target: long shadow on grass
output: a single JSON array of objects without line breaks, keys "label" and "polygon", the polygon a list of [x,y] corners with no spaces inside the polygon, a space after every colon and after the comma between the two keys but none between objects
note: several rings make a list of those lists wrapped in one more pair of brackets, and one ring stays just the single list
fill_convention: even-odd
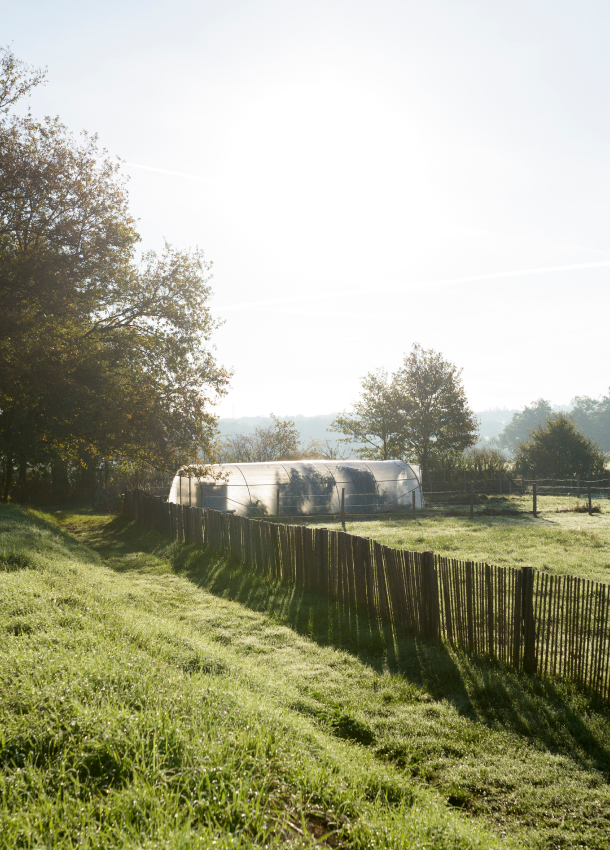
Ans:
[{"label": "long shadow on grass", "polygon": [[107,525],[93,547],[116,553],[155,552],[170,559],[175,572],[187,578],[195,585],[219,597],[234,601],[288,626],[322,645],[330,645],[348,652],[379,673],[385,670],[404,678],[426,692],[435,700],[448,700],[464,717],[492,728],[511,731],[552,752],[565,754],[590,769],[595,769],[610,777],[610,750],[595,729],[598,722],[602,728],[610,719],[610,708],[595,697],[588,697],[569,686],[516,673],[493,661],[473,658],[454,652],[442,644],[395,632],[391,626],[366,612],[355,612],[341,603],[249,571],[227,559],[192,546],[175,544],[160,536],[142,532],[132,523],[120,519]]},{"label": "long shadow on grass", "polygon": [[386,669],[423,689],[435,700],[448,700],[465,717],[490,728],[510,730],[553,752],[565,754],[610,777],[610,750],[595,732],[591,714],[603,714],[610,721],[610,710],[596,697],[587,698],[571,689],[546,680],[516,674],[494,661],[470,658],[451,651],[446,645],[395,632],[391,626],[366,612],[355,612],[337,601],[319,597],[307,591],[251,573],[235,564],[187,547],[182,547],[174,562],[175,569],[195,584],[218,596],[229,599],[274,618],[323,645],[331,645],[353,654],[363,663],[380,672]]}]

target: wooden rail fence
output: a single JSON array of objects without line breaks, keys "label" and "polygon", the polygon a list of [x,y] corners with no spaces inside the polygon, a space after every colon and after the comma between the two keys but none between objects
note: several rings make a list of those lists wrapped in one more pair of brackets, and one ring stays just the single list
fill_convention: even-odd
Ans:
[{"label": "wooden rail fence", "polygon": [[225,553],[247,568],[337,599],[354,609],[369,612],[415,634],[444,641],[457,648],[496,659],[526,672],[572,680],[608,699],[610,695],[610,586],[578,577],[552,575],[529,568],[516,569],[447,558],[431,552],[414,552],[390,548],[370,539],[328,529],[275,523],[167,502],[137,490],[124,494],[124,512],[144,526],[178,540]]}]

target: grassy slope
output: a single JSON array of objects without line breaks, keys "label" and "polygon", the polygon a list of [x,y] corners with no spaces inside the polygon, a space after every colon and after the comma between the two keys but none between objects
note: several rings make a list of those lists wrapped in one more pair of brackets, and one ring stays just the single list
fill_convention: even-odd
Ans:
[{"label": "grassy slope", "polygon": [[[12,507],[0,510],[0,630],[0,847],[7,848],[312,846],[316,837],[326,846],[463,848],[492,845],[486,834],[447,811],[439,795],[416,789],[408,777],[379,762],[368,749],[343,740],[302,712],[287,707],[296,684],[285,682],[281,669],[264,663],[266,655],[286,645],[299,657],[303,669],[343,664],[343,654],[325,650],[235,603],[219,600],[172,572],[169,562],[126,545],[106,566],[96,554],[61,531]],[[230,631],[240,633],[240,646],[231,646]]]},{"label": "grassy slope", "polygon": [[[348,532],[373,538],[389,546],[418,550],[429,549],[446,556],[516,567],[528,566],[558,574],[572,574],[603,582],[610,583],[610,502],[604,501],[595,503],[601,506],[603,512],[590,516],[585,513],[555,513],[554,505],[565,507],[576,503],[574,499],[552,499],[547,497],[542,503],[547,509],[537,519],[530,515],[512,516],[496,516],[454,517],[431,514],[417,519],[387,517],[379,520],[348,522],[346,526]],[[339,523],[318,522],[310,524],[328,527],[340,527]],[[511,504],[507,498],[503,504]]]},{"label": "grassy slope", "polygon": [[257,578],[191,548],[168,543],[123,521],[87,516],[60,517],[62,523],[94,549],[95,553],[39,521],[34,525],[14,508],[0,511],[4,539],[27,555],[8,558],[10,570],[0,574],[0,623],[6,637],[0,647],[1,777],[0,846],[74,846],[82,833],[91,846],[193,846],[199,836],[204,846],[243,846],[308,842],[309,830],[339,830],[327,843],[352,847],[450,847],[494,844],[489,832],[529,847],[610,847],[610,711],[571,688],[542,683],[462,658],[439,647],[395,636],[362,618],[355,620],[329,602]]}]

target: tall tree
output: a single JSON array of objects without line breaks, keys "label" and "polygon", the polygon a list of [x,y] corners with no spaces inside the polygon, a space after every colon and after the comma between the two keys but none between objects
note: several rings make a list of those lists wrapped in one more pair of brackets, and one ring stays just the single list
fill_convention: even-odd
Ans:
[{"label": "tall tree", "polygon": [[124,458],[172,469],[197,460],[202,450],[210,451],[215,422],[211,405],[225,389],[229,375],[215,361],[208,344],[216,323],[209,312],[209,265],[200,251],[186,252],[167,247],[161,256],[149,252],[137,263],[134,251],[139,238],[128,210],[126,189],[117,164],[98,148],[96,137],[84,135],[79,143],[58,120],[11,116],[8,108],[42,78],[40,73],[24,67],[6,48],[0,52],[0,103],[6,106],[0,117],[0,452],[4,459],[4,496],[9,492],[14,468],[44,457],[58,469],[70,459],[95,466],[96,458]]},{"label": "tall tree", "polygon": [[346,444],[358,443],[365,444],[354,451],[359,457],[384,460],[401,457],[404,451],[405,441],[405,419],[399,408],[398,394],[394,382],[385,370],[380,369],[363,377],[360,399],[352,405],[352,411],[340,414],[331,424],[330,430],[345,434],[339,441]]},{"label": "tall tree", "polygon": [[427,475],[434,463],[442,464],[443,459],[467,448],[477,441],[478,423],[468,404],[461,377],[461,372],[438,352],[423,349],[421,345],[414,344],[411,353],[406,356],[403,364],[394,377],[393,385],[396,391],[398,408],[402,417],[405,456],[421,463],[423,476]]},{"label": "tall tree", "polygon": [[583,434],[570,417],[563,413],[551,414],[545,422],[532,431],[528,440],[519,444],[516,455],[517,464],[531,475],[550,477],[562,477],[603,473],[605,465],[605,456],[597,444]]}]

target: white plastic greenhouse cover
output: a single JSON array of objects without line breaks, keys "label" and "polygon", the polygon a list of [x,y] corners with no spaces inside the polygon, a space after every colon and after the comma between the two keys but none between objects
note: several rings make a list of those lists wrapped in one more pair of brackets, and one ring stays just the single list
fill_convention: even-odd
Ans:
[{"label": "white plastic greenhouse cover", "polygon": [[419,466],[397,461],[326,460],[284,462],[223,464],[212,466],[213,476],[221,474],[223,479],[217,480],[212,477],[198,477],[185,467],[174,477],[168,501],[250,516],[276,515],[278,490],[281,515],[331,514],[340,512],[342,491],[345,490],[345,512],[351,514],[409,510],[412,506],[412,493],[415,492],[415,506],[419,509],[424,507]]}]

